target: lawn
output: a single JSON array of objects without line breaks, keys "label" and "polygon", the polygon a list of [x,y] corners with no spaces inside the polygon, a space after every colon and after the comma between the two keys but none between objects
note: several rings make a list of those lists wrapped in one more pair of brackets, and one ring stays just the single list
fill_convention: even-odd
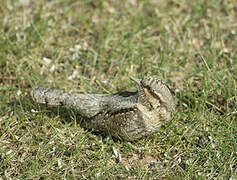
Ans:
[{"label": "lawn", "polygon": [[[183,0],[109,0],[0,0],[0,162],[0,176],[4,179],[162,179],[237,179],[237,20],[237,1],[231,0],[201,0],[197,1]],[[30,96],[31,89],[38,85],[46,85],[64,89],[70,92],[93,93],[114,93],[121,90],[135,89],[135,84],[130,81],[129,77],[141,78],[147,75],[160,78],[169,85],[175,97],[177,113],[173,119],[162,127],[159,133],[131,142],[118,140],[101,133],[95,133],[80,126],[76,112],[70,109],[45,106],[33,102]]]}]

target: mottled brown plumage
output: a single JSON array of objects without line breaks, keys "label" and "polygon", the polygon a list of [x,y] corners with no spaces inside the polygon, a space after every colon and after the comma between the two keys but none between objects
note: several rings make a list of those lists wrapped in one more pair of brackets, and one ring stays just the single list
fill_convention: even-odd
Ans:
[{"label": "mottled brown plumage", "polygon": [[166,84],[159,79],[151,77],[145,77],[142,79],[131,79],[136,82],[138,87],[137,91],[131,91],[121,92],[114,94],[70,94],[58,89],[47,87],[37,87],[32,90],[31,94],[34,101],[51,105],[60,105],[75,109],[79,112],[84,119],[82,125],[84,127],[98,131],[103,131],[109,133],[110,135],[120,137],[124,139],[131,140],[143,137],[144,136],[152,134],[159,131],[161,125],[172,118],[175,112],[175,103],[171,93]]}]

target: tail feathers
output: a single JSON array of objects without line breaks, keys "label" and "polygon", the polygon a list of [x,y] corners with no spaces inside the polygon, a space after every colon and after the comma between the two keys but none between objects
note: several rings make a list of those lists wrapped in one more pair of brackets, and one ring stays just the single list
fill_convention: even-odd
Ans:
[{"label": "tail feathers", "polygon": [[68,95],[62,90],[61,90],[49,87],[43,86],[39,86],[41,87],[36,87],[31,91],[31,95],[34,101],[38,103],[40,103],[52,105],[63,105],[64,100],[66,95]]},{"label": "tail feathers", "polygon": [[82,116],[90,118],[98,114],[99,113],[103,112],[104,108],[103,106],[107,104],[101,99],[105,99],[106,95],[94,94],[75,94],[77,93],[70,94],[65,92],[65,91],[49,87],[43,86],[39,86],[41,87],[36,87],[31,91],[31,95],[34,101],[38,103],[40,103],[57,106],[63,106],[77,110]]}]

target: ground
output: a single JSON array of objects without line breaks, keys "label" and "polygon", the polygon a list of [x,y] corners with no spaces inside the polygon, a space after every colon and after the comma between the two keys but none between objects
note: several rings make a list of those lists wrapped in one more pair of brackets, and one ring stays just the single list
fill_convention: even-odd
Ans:
[{"label": "ground", "polygon": [[[237,65],[237,1],[231,0],[202,0],[196,1],[182,0],[178,1],[170,0],[119,0],[67,0],[1,0],[0,7],[0,148],[0,177],[7,179],[74,179],[181,179],[237,179]],[[146,75],[150,75],[160,78],[169,85],[175,97],[177,113],[173,119],[162,127],[159,133],[133,142],[122,141],[100,133],[94,133],[89,130],[83,129],[78,122],[78,117],[73,110],[54,107],[48,107],[34,103],[31,99],[30,94],[31,89],[38,85],[45,85],[52,86],[72,92],[93,93],[112,93],[122,90],[135,88],[135,84],[129,80],[129,76],[140,78]]]}]

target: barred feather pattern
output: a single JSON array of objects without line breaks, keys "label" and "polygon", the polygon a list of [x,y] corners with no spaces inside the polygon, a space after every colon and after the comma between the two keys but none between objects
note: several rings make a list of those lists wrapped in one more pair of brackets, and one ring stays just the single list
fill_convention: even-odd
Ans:
[{"label": "barred feather pattern", "polygon": [[175,113],[175,101],[167,85],[159,79],[152,77],[145,77],[142,79],[136,79],[132,78],[132,80],[136,82],[137,86],[137,91],[130,91],[120,92],[113,94],[92,94],[68,93],[62,90],[45,86],[35,87],[31,92],[32,97],[35,102],[40,103],[57,106],[63,106],[74,109],[79,112],[79,113],[83,119],[82,124],[83,127],[91,129],[95,131],[103,131],[113,136],[128,140],[132,140],[156,133],[160,130],[160,126],[171,119]]}]

